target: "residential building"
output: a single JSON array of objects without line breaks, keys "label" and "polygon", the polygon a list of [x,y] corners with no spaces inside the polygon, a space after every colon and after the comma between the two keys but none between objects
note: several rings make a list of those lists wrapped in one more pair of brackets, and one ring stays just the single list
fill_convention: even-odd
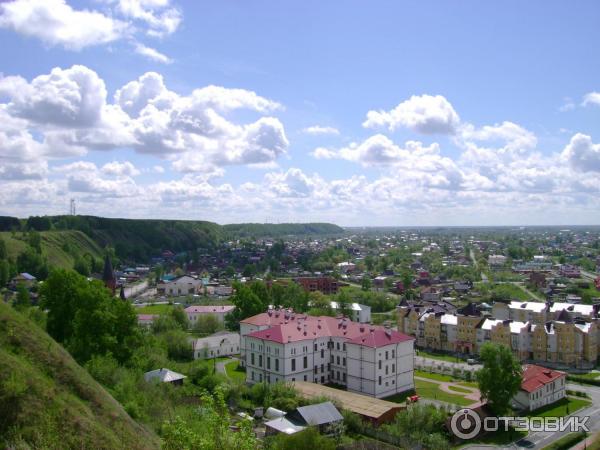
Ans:
[{"label": "residential building", "polygon": [[518,392],[513,398],[513,403],[516,408],[531,411],[556,402],[566,397],[566,373],[531,364],[524,367],[521,386]]},{"label": "residential building", "polygon": [[290,310],[270,310],[266,313],[256,315],[240,322],[242,358],[247,371],[247,382],[310,381],[321,384],[334,383],[344,386],[350,391],[362,393],[380,398],[413,389],[413,344],[414,338],[389,328],[374,326],[353,322],[346,318],[338,318],[297,314]]},{"label": "residential building", "polygon": [[[355,322],[366,323],[371,323],[371,307],[357,303],[352,303],[348,305],[350,319]],[[335,311],[339,311],[339,305],[336,301],[331,301],[330,304],[331,309]]]},{"label": "residential building", "polygon": [[202,287],[202,280],[188,275],[182,275],[184,276],[177,277],[171,280],[159,283],[157,287],[157,292],[162,295],[173,296],[180,296],[191,295],[199,293]]},{"label": "residential building", "polygon": [[225,316],[230,313],[236,308],[232,305],[194,305],[188,307],[184,310],[188,318],[190,325],[193,326],[197,322],[199,317],[202,316],[211,315],[215,317],[220,323],[224,323]]},{"label": "residential building", "polygon": [[571,278],[580,278],[581,274],[580,270],[577,266],[566,264],[564,264],[560,266],[559,270],[559,274],[564,277]]},{"label": "residential building", "polygon": [[192,344],[194,355],[194,359],[200,359],[234,355],[240,353],[240,334],[223,331],[206,337],[193,340]]},{"label": "residential building", "polygon": [[152,325],[153,321],[159,317],[159,315],[153,314],[137,314],[137,317],[138,325],[145,327],[149,327]]},{"label": "residential building", "polygon": [[488,265],[493,268],[496,267],[500,267],[505,265],[507,260],[507,257],[503,255],[489,255],[488,258]]},{"label": "residential building", "polygon": [[332,294],[336,294],[339,288],[345,284],[339,282],[335,278],[331,277],[299,277],[292,280],[300,285],[305,291],[312,292],[319,291],[327,295]]},{"label": "residential building", "polygon": [[24,272],[18,274],[10,281],[9,285],[13,290],[19,285],[23,285],[28,289],[32,287],[37,281],[36,277],[28,273]]}]

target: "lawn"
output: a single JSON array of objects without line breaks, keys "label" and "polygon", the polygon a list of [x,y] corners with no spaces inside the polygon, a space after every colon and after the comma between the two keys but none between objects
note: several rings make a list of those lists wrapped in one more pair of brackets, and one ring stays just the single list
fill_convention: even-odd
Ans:
[{"label": "lawn", "polygon": [[600,372],[594,371],[595,372],[590,372],[581,374],[577,374],[573,373],[572,375],[577,377],[594,380],[598,379],[600,376]]},{"label": "lawn", "polygon": [[244,370],[239,365],[239,360],[234,360],[225,364],[225,370],[228,377],[233,380],[237,382],[244,383],[246,379],[246,374]]},{"label": "lawn", "polygon": [[524,431],[519,431],[512,429],[506,431],[502,429],[496,432],[491,432],[484,435],[478,438],[460,444],[457,448],[479,444],[489,445],[506,446],[511,443],[524,438],[528,433]]},{"label": "lawn", "polygon": [[474,391],[455,385],[449,385],[449,389],[458,393],[470,394]]},{"label": "lawn", "polygon": [[174,306],[171,304],[161,304],[157,305],[151,305],[139,307],[135,307],[136,314],[164,314],[168,312]]},{"label": "lawn", "polygon": [[427,378],[443,382],[455,382],[460,385],[467,387],[473,387],[477,388],[478,386],[476,382],[465,381],[461,379],[457,379],[449,375],[428,372],[419,370],[415,370],[414,375],[418,377]]},{"label": "lawn", "polygon": [[463,397],[459,394],[456,395],[447,393],[441,390],[439,384],[420,380],[415,380],[416,394],[423,398],[441,401],[461,406],[466,406],[474,403],[474,401]]},{"label": "lawn", "polygon": [[567,397],[555,403],[537,409],[527,414],[530,417],[561,417],[565,416],[590,405],[591,401],[581,398]]}]

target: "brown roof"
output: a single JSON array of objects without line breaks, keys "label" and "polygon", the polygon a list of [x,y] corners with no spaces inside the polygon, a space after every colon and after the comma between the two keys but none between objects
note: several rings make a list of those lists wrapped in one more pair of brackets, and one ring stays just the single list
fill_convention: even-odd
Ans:
[{"label": "brown roof", "polygon": [[377,421],[384,416],[388,415],[392,412],[396,412],[406,408],[404,404],[401,404],[379,399],[373,397],[341,390],[313,383],[300,381],[295,381],[293,384],[295,389],[302,395],[307,398],[313,398],[326,397],[332,400],[342,408]]},{"label": "brown roof", "polygon": [[523,370],[521,389],[529,393],[533,392],[546,385],[566,375],[564,372],[554,370],[532,364],[526,366],[524,372]]}]

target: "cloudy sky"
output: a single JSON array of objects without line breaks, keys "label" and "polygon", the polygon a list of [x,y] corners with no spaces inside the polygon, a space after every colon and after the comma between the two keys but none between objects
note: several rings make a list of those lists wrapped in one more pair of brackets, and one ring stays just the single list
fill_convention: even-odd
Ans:
[{"label": "cloudy sky", "polygon": [[596,1],[420,1],[330,1],[230,0],[210,1],[156,0],[0,0],[0,215],[67,214],[71,197],[76,200],[78,213],[118,217],[203,219],[221,223],[244,222],[327,221],[345,225],[455,225],[600,224],[600,4]]}]

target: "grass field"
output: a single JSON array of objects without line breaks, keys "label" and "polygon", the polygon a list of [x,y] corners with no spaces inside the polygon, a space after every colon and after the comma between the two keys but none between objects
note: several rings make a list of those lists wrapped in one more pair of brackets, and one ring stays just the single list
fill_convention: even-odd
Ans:
[{"label": "grass field", "polygon": [[576,444],[582,441],[586,436],[586,434],[582,432],[573,432],[567,434],[561,438],[555,441],[549,445],[542,448],[542,450],[551,450],[568,449],[572,447]]},{"label": "grass field", "polygon": [[239,360],[235,360],[225,364],[225,370],[228,377],[233,380],[237,382],[244,383],[246,379],[246,374],[243,369],[239,367]]},{"label": "grass field", "polygon": [[151,305],[139,307],[135,307],[136,314],[162,314],[166,313],[172,309],[174,305],[168,304],[162,304],[158,305]]},{"label": "grass field", "polygon": [[529,417],[561,417],[565,416],[590,405],[591,401],[585,399],[572,397],[567,397],[555,403],[538,409],[533,411],[528,414]]},{"label": "grass field", "polygon": [[459,394],[456,395],[447,393],[441,390],[439,384],[420,380],[415,380],[416,394],[423,398],[441,401],[461,406],[466,406],[474,403],[474,401],[463,397]]},{"label": "grass field", "polygon": [[468,394],[474,391],[455,385],[451,385],[450,384],[449,389],[458,393],[461,393]]},{"label": "grass field", "polygon": [[433,373],[425,372],[426,371],[414,370],[414,376],[431,379],[433,380],[445,382],[455,382],[460,385],[467,387],[478,387],[477,382],[470,382],[455,378],[449,375]]}]

